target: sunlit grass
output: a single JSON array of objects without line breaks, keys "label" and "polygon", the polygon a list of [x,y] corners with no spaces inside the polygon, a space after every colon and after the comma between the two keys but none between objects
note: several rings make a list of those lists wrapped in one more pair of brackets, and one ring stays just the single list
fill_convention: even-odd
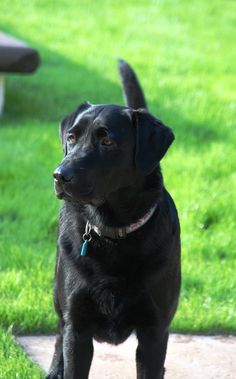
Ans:
[{"label": "sunlit grass", "polygon": [[[152,112],[173,128],[177,139],[162,164],[166,185],[178,207],[181,223],[182,237],[183,284],[180,306],[172,327],[174,331],[201,333],[235,333],[236,246],[234,239],[236,224],[236,151],[236,131],[235,127],[236,105],[235,91],[236,83],[235,68],[236,54],[233,37],[236,14],[236,3],[229,0],[222,5],[222,1],[216,0],[209,2],[203,0],[116,1],[50,1],[2,0],[0,6],[0,22],[3,30],[25,40],[40,50],[42,65],[39,71],[32,76],[6,76],[6,102],[5,115],[0,120],[0,192],[0,321],[6,330],[10,325],[15,333],[33,333],[54,332],[55,318],[52,302],[52,284],[54,269],[56,228],[59,203],[54,197],[51,173],[62,157],[58,135],[58,124],[61,118],[86,99],[94,103],[123,103],[116,67],[116,58],[122,57],[129,61],[135,68],[142,82]],[[2,355],[2,360],[7,359],[9,365],[0,376],[7,379],[16,378],[36,378],[34,369],[22,358],[22,368],[13,369],[19,350],[13,345],[10,334],[1,331],[0,343],[5,351],[12,351],[11,359]]]},{"label": "sunlit grass", "polygon": [[46,377],[39,368],[34,365],[31,361],[27,359],[26,355],[19,346],[15,342],[10,329],[4,332],[0,326],[0,342],[1,346],[0,353],[0,377],[4,379],[38,379]]}]

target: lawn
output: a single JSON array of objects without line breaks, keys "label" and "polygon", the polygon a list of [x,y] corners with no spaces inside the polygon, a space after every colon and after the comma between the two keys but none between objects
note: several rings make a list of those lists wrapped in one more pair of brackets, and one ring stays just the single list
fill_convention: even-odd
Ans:
[{"label": "lawn", "polygon": [[51,290],[54,270],[56,232],[59,203],[53,192],[52,172],[62,157],[58,134],[58,125],[61,118],[86,99],[94,103],[123,103],[116,67],[116,59],[121,56],[131,63],[139,75],[152,112],[174,129],[176,140],[162,163],[166,186],[174,198],[179,211],[182,230],[183,285],[180,306],[172,327],[173,332],[210,333],[236,333],[236,302],[235,298],[236,278],[236,246],[233,236],[236,226],[236,131],[235,127],[236,109],[236,54],[235,47],[236,4],[234,0],[181,0],[96,1],[88,0],[53,1],[47,0],[2,0],[0,4],[0,21],[1,29],[26,41],[39,49],[43,62],[39,71],[32,76],[7,76],[5,113],[0,122],[0,287],[0,377],[5,379],[18,378],[40,378],[40,371],[28,361],[14,342],[12,334],[39,333],[53,333],[55,324]]}]

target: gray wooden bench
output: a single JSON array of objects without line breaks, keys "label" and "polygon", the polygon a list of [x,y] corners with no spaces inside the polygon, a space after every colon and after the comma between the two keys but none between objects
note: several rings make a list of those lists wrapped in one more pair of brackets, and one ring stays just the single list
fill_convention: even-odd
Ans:
[{"label": "gray wooden bench", "polygon": [[22,41],[19,40],[0,31],[0,115],[2,114],[4,105],[4,97],[5,93],[4,86],[4,78],[5,74],[11,73],[26,74],[33,73],[38,67],[40,63],[40,58],[37,50],[31,47]]}]

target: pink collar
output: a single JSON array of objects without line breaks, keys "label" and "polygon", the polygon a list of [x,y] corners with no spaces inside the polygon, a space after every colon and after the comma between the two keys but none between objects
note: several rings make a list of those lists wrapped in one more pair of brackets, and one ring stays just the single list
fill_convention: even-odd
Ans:
[{"label": "pink collar", "polygon": [[116,239],[123,238],[124,238],[129,234],[135,231],[145,225],[153,215],[157,208],[157,204],[154,205],[145,215],[136,222],[129,225],[125,227],[116,228],[110,227],[105,226],[103,229],[99,229],[97,226],[93,225],[89,226],[100,236],[102,236]]}]

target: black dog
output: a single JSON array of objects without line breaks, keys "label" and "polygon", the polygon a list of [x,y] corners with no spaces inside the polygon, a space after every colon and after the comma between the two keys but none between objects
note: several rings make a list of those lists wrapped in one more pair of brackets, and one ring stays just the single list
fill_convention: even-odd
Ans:
[{"label": "black dog", "polygon": [[56,196],[64,200],[60,214],[57,262],[56,266],[54,296],[55,308],[59,317],[58,333],[55,350],[48,378],[87,379],[93,355],[93,338],[115,344],[123,342],[132,332],[136,333],[138,341],[136,356],[138,379],[160,379],[164,377],[164,366],[168,337],[168,329],[177,307],[180,285],[180,230],[177,212],[172,199],[164,187],[159,163],[174,139],[173,131],[147,112],[144,96],[134,73],[127,63],[120,61],[119,67],[128,106],[81,104],[77,110],[62,121],[60,131],[65,157],[54,173]]}]

